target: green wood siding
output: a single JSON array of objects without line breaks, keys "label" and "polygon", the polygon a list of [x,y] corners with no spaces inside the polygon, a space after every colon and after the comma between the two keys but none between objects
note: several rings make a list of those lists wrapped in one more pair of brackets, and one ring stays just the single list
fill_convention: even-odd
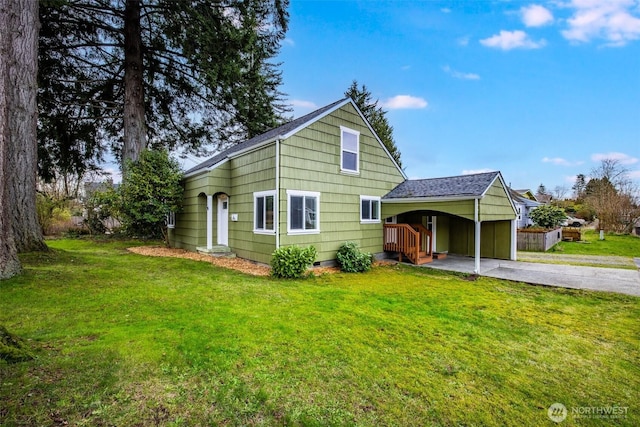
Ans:
[{"label": "green wood siding", "polygon": [[[382,223],[360,224],[360,196],[383,196],[405,179],[363,121],[351,104],[348,104],[306,128],[281,143],[281,173],[279,222],[281,233],[280,242],[282,247],[293,244],[303,246],[314,245],[318,251],[318,261],[326,261],[335,259],[335,253],[342,242],[356,241],[363,250],[371,252],[382,252]],[[314,191],[320,193],[320,233],[308,235],[287,235],[287,197],[286,190]],[[355,175],[341,172],[340,125],[360,132],[359,161],[359,173]]]},{"label": "green wood siding", "polygon": [[450,252],[450,217],[442,215],[439,216],[437,216],[436,223],[436,245],[435,252]]},{"label": "green wood siding", "polygon": [[497,178],[480,201],[479,208],[480,221],[484,221],[510,220],[516,218],[516,213],[509,200],[506,190],[501,183]]},{"label": "green wood siding", "polygon": [[449,225],[450,225],[449,252],[455,254],[470,256],[474,256],[474,222],[460,217],[451,217]]},{"label": "green wood siding", "polygon": [[[511,225],[510,221],[490,221],[481,223],[480,247],[481,257],[503,259],[510,259],[511,235]],[[469,221],[461,218],[451,217],[450,219],[449,252],[452,253],[467,256],[474,256],[475,250],[475,227],[473,221]]]},{"label": "green wood siding", "polygon": [[474,220],[474,200],[461,200],[459,201],[450,201],[418,202],[396,203],[385,203],[383,200],[382,209],[383,217],[388,217],[408,212],[420,210],[440,212],[461,217],[472,220]]},{"label": "green wood siding", "polygon": [[[206,194],[211,194],[211,181],[210,172],[193,177],[185,179],[184,184],[185,189],[183,201],[183,207],[182,212],[176,214],[176,226],[171,235],[171,244],[175,247],[191,250],[195,250],[197,246],[204,246],[206,242]],[[215,173],[225,178],[225,170],[216,171]],[[228,168],[226,172],[228,175]]]},{"label": "green wood siding", "polygon": [[275,235],[254,234],[253,230],[254,220],[254,207],[253,192],[275,190],[275,144],[270,144],[230,160],[231,176],[231,189],[229,195],[229,214],[238,214],[238,221],[229,221],[229,245],[236,254],[240,257],[266,263],[270,263],[271,255],[275,249]]},{"label": "green wood siding", "polygon": [[510,221],[492,221],[490,222],[483,222],[481,225],[481,236],[480,240],[481,244],[481,257],[500,259],[510,259],[511,231]]}]

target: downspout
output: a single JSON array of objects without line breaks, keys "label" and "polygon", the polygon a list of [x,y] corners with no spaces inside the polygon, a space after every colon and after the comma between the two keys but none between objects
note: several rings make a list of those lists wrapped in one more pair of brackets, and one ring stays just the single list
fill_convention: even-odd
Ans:
[{"label": "downspout", "polygon": [[274,199],[275,225],[275,248],[278,249],[280,248],[280,222],[279,218],[280,214],[279,206],[280,194],[280,136],[275,141],[275,158],[275,191],[276,195]]},{"label": "downspout", "polygon": [[480,250],[481,246],[480,244],[481,228],[481,224],[479,220],[479,202],[478,198],[474,198],[474,212],[475,234],[475,262],[474,273],[480,275]]}]

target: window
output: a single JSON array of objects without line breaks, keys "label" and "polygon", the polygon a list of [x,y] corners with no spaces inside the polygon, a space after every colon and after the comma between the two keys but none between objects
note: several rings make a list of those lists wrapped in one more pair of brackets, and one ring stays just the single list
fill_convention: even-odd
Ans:
[{"label": "window", "polygon": [[366,223],[380,223],[380,197],[370,196],[360,196],[361,214],[361,222]]},{"label": "window", "polygon": [[266,191],[262,192],[257,192],[253,193],[254,197],[254,233],[265,233],[270,234],[275,233],[275,191]]},{"label": "window", "polygon": [[319,224],[320,200],[320,193],[314,192],[307,192],[287,190],[288,200],[288,232],[292,234],[312,234],[319,233],[320,229]]},{"label": "window", "polygon": [[358,173],[359,171],[359,132],[341,126],[341,170],[345,172]]},{"label": "window", "polygon": [[175,228],[175,212],[169,212],[169,213],[166,217],[166,222],[167,228],[171,229]]}]

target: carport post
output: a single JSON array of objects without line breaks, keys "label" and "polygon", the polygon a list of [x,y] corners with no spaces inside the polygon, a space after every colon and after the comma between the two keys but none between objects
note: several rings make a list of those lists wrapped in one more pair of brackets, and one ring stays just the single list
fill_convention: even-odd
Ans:
[{"label": "carport post", "polygon": [[474,212],[475,234],[475,251],[474,249],[475,255],[475,261],[474,274],[480,274],[480,249],[481,223],[479,220],[479,202],[476,197],[474,200]]},{"label": "carport post", "polygon": [[517,260],[517,222],[514,218],[514,220],[511,220],[511,244],[510,259],[514,261]]}]

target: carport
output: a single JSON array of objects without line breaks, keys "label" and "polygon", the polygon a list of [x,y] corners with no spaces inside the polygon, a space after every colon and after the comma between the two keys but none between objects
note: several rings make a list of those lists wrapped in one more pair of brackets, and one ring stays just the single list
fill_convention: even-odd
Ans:
[{"label": "carport", "polygon": [[[455,254],[474,257],[474,273],[480,274],[480,258],[507,259],[516,260],[516,210],[500,172],[495,172],[440,178],[404,181],[382,198],[382,212],[386,227],[393,227],[387,224],[406,224],[413,227],[420,226],[429,231],[429,244],[434,253]],[[390,234],[385,231],[385,238]]]}]

